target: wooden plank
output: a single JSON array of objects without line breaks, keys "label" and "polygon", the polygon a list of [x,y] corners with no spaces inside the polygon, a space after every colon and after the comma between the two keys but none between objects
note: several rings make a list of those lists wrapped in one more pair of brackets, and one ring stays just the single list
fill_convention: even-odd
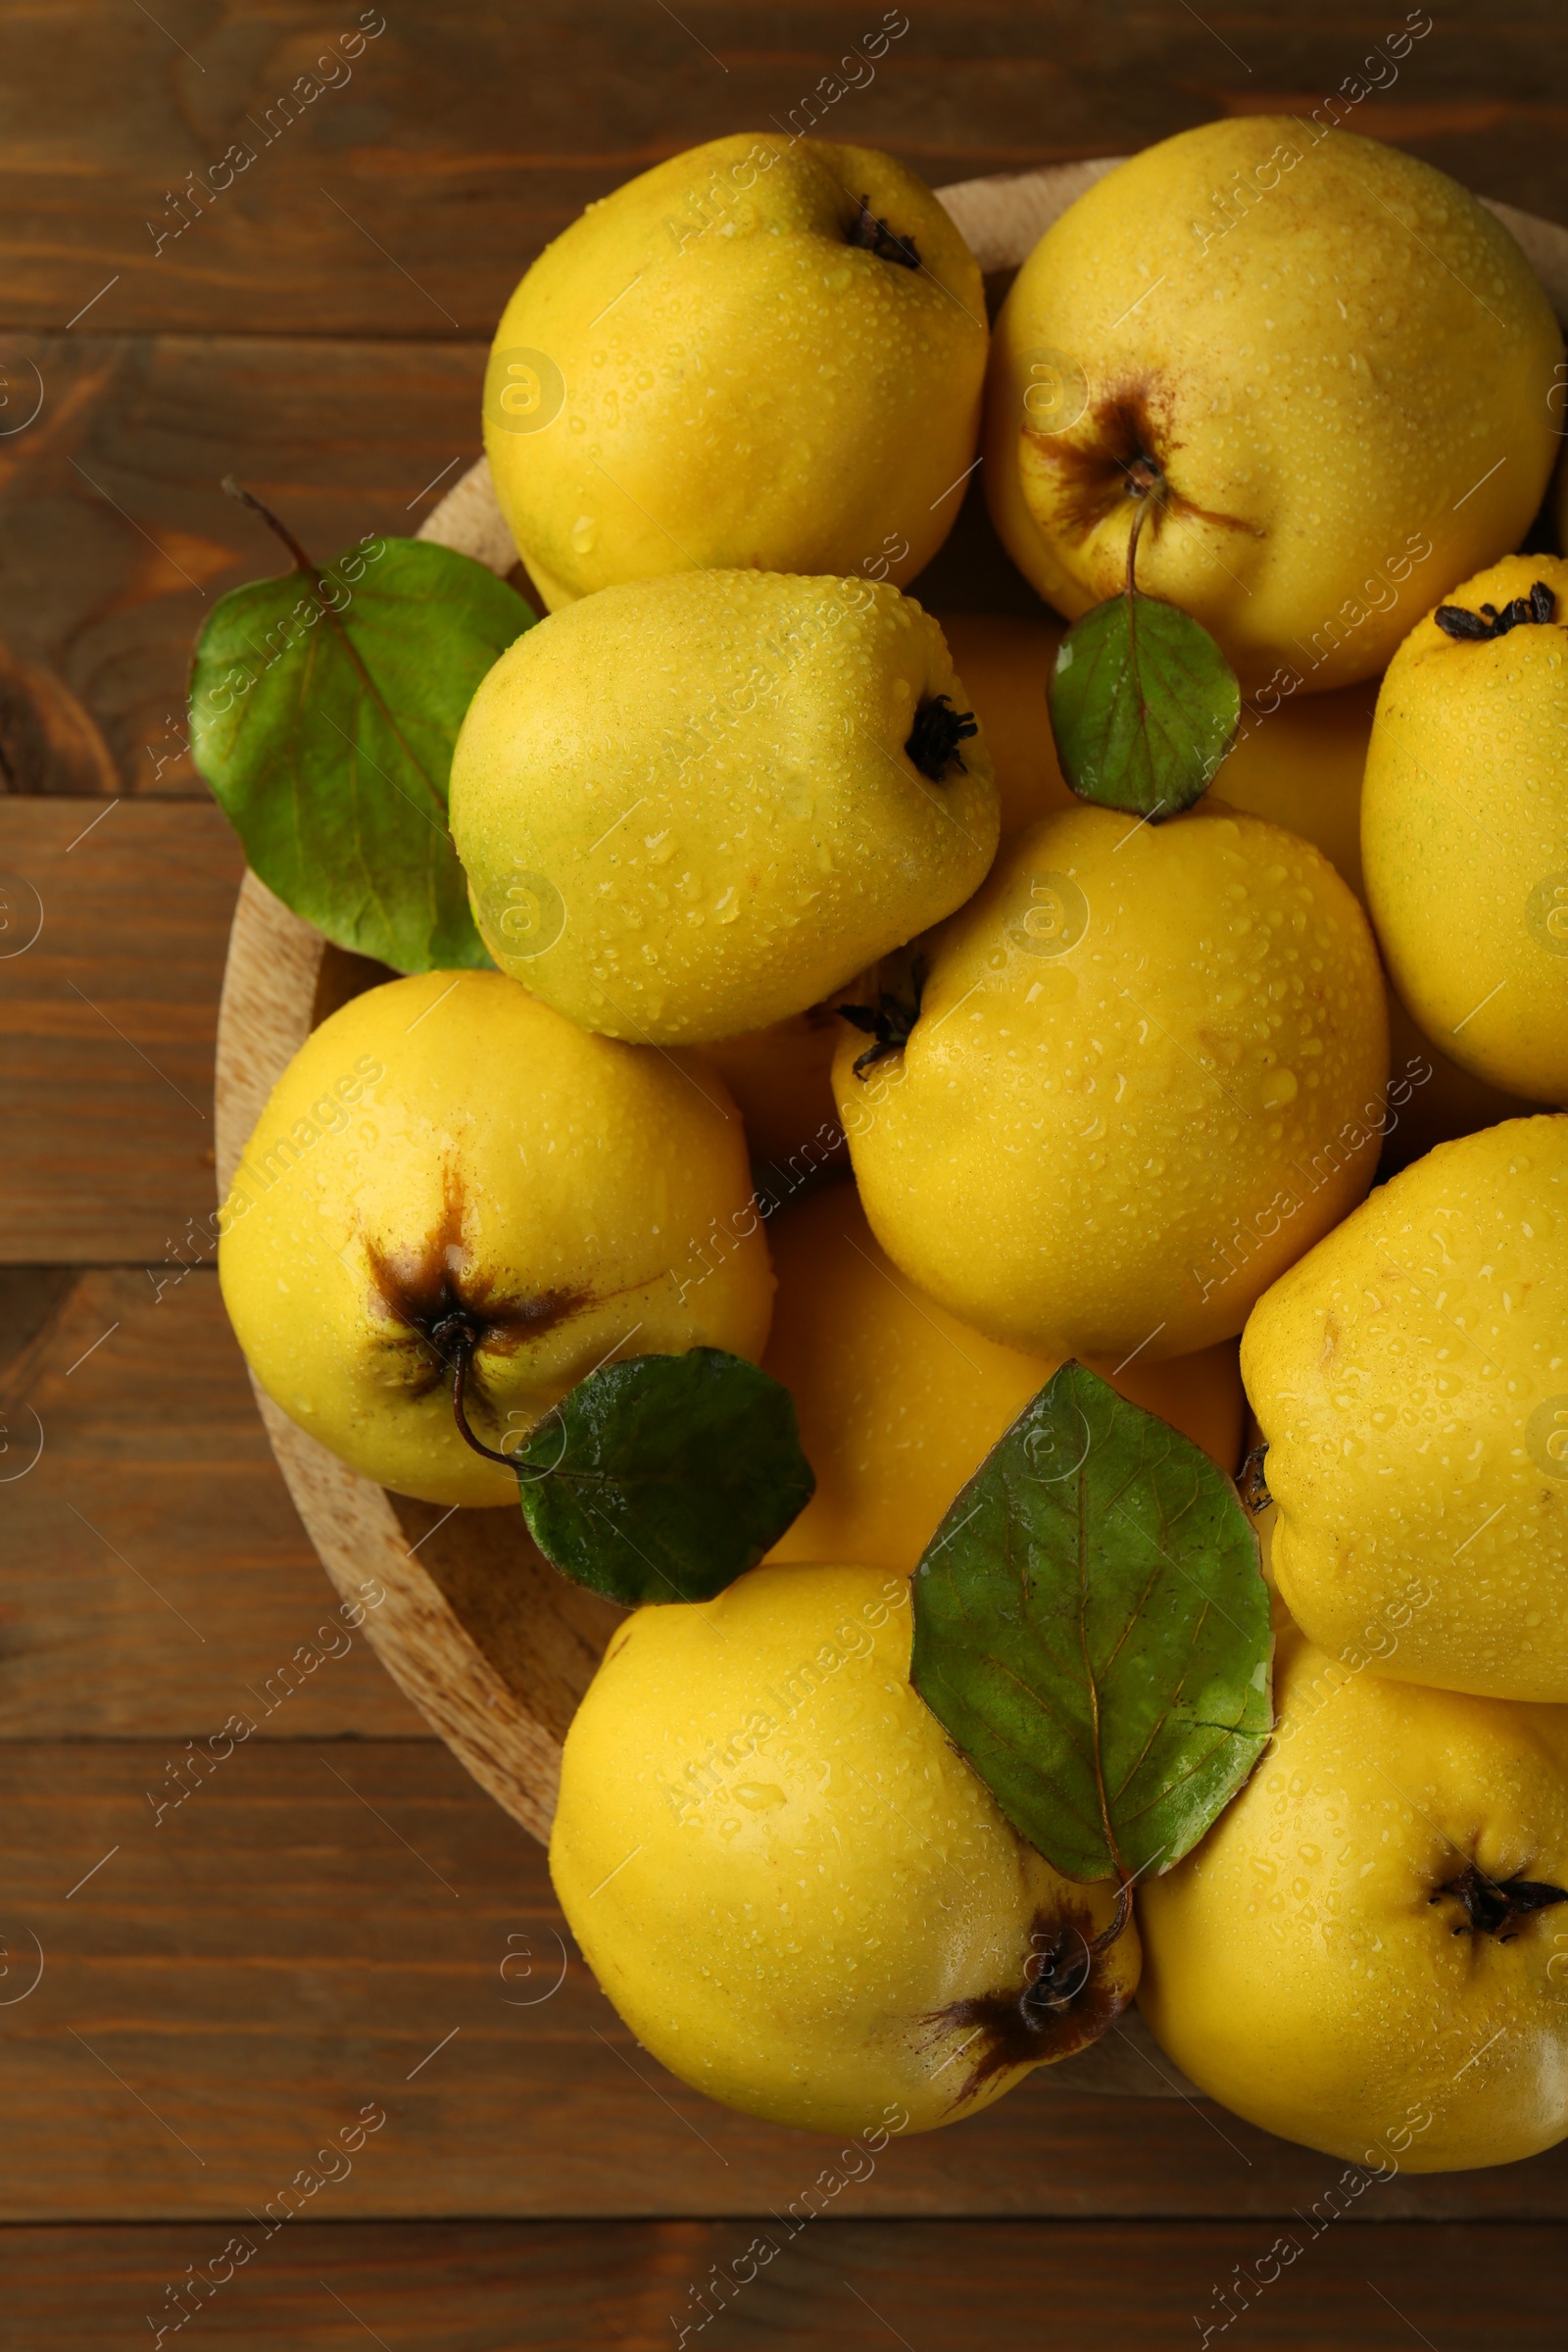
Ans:
[{"label": "wooden plank", "polygon": [[188,1250],[184,1263],[80,1273],[48,1269],[0,1281],[0,1740],[152,1735],[181,1744],[218,1731],[235,1709],[255,1723],[259,1737],[425,1736],[425,1727],[373,1658],[364,1634],[345,1625],[270,1451],[212,1268]]},{"label": "wooden plank", "polygon": [[[319,95],[278,106],[323,54],[376,13],[290,0],[262,17],[201,0],[175,0],[153,15],[96,0],[63,0],[19,13],[8,28],[8,75],[30,99],[14,113],[0,166],[6,220],[5,323],[61,328],[88,304],[94,333],[147,329],[448,338],[488,334],[522,266],[589,202],[655,161],[726,131],[810,123],[826,138],[891,149],[934,183],[1140,146],[1226,110],[1311,109],[1403,19],[1366,1],[1323,15],[1109,0],[1090,11],[1016,7],[1000,0],[926,0],[860,85],[822,109],[822,77],[884,20],[881,7],[842,0],[751,12],[705,0],[671,11],[608,0],[538,0],[530,9],[474,14],[448,0],[402,13],[354,59],[321,68]],[[1406,143],[1484,192],[1568,219],[1568,120],[1555,79],[1556,0],[1518,0],[1505,12],[1447,12],[1357,117],[1361,128]],[[215,194],[212,168],[238,141],[253,157]]]},{"label": "wooden plank", "polygon": [[8,1140],[0,1195],[0,1263],[161,1261],[214,1203],[213,1057],[217,1004],[231,910],[242,867],[238,845],[212,806],[105,804],[95,824],[88,803],[11,798],[0,800],[0,886],[19,947],[0,962],[0,1124]]},{"label": "wooden plank", "polygon": [[[993,2221],[826,2222],[767,2254],[785,2232],[763,2214],[754,2222],[349,2224],[281,2233],[270,2243],[242,2216],[231,2262],[229,2226],[14,2229],[0,2233],[9,2312],[28,2352],[148,2341],[148,2316],[172,2329],[185,2310],[205,2342],[340,2352],[373,2341],[394,2352],[669,2352],[683,2341],[728,2352],[773,2352],[784,2344],[846,2352],[902,2341],[907,2352],[1014,2352],[1015,2346],[1193,2345],[1246,2308],[1246,2341],[1262,2352],[1393,2352],[1417,2342],[1559,2352],[1563,2252],[1554,2228],[1400,2225],[1325,2231],[1316,2245],[1297,2221],[1121,2226]],[[738,2263],[744,2282],[727,2295],[718,2280]],[[1269,2255],[1299,2240],[1301,2254]],[[1255,2283],[1237,2291],[1237,2268]],[[1255,2285],[1258,2263],[1273,2283]]]},{"label": "wooden plank", "polygon": [[[341,2178],[316,2194],[311,2217],[760,2214],[796,2203],[838,2153],[835,2143],[752,2122],[685,2090],[631,2040],[567,1945],[540,1849],[432,1742],[250,1740],[211,1764],[185,1804],[155,1818],[182,1750],[172,1741],[0,1743],[0,1923],[12,1994],[0,2011],[0,2108],[17,2161],[0,2173],[0,2219],[167,2219],[257,2213],[370,2100],[389,2119]],[[1274,2217],[1310,2209],[1346,2169],[1189,2101],[1102,2098],[1074,2088],[1066,2067],[1042,2072],[985,2115],[838,2166],[837,2220],[902,2213]],[[1351,2208],[1363,2218],[1544,2219],[1568,2215],[1568,2149],[1521,2166],[1370,2185]]]}]

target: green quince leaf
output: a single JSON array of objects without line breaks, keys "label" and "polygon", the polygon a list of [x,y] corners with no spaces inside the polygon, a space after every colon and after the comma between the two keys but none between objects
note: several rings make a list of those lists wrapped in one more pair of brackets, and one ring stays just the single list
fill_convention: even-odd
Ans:
[{"label": "green quince leaf", "polygon": [[195,761],[244,845],[250,866],[277,897],[336,944],[404,972],[491,966],[468,908],[465,878],[447,825],[448,783],[455,738],[479,680],[535,616],[521,596],[476,562],[431,542],[368,538],[332,564],[244,585],[220,599],[197,643],[190,683],[191,746]]},{"label": "green quince leaf", "polygon": [[795,1405],[786,1388],[747,1360],[719,1349],[700,1347],[680,1355],[651,1354],[610,1364],[579,1383],[514,1454],[524,1516],[539,1549],[564,1574],[624,1605],[709,1599],[760,1561],[813,1494],[815,1478],[801,1449]]},{"label": "green quince leaf", "polygon": [[1239,682],[1219,647],[1200,622],[1170,603],[1131,590],[1093,608],[1068,629],[1058,648],[1046,695],[1063,776],[1076,795],[1098,805],[1160,821],[1193,805],[1206,789],[1234,738],[1240,715]]},{"label": "green quince leaf", "polygon": [[1065,1876],[1081,1882],[1165,1871],[1190,1850],[1250,1775],[1272,1726],[1270,1599],[1259,1569],[1256,1539],[1232,1484],[1197,1446],[1081,1364],[1067,1362],[1021,1414],[956,1498],[915,1572],[911,1680],[1020,1832]]}]

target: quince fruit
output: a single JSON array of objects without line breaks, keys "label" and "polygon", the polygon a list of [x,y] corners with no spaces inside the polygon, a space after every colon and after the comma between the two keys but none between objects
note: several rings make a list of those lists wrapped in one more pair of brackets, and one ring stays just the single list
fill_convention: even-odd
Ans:
[{"label": "quince fruit", "polygon": [[1360,819],[1367,898],[1392,981],[1424,1034],[1478,1079],[1537,1102],[1568,1102],[1568,564],[1547,556],[1511,556],[1459,588],[1399,646],[1382,685],[1366,768]]},{"label": "quince fruit", "polygon": [[1280,671],[1315,691],[1378,673],[1421,608],[1519,542],[1539,506],[1559,445],[1548,400],[1564,346],[1547,299],[1511,235],[1476,198],[1431,166],[1387,146],[1283,117],[1210,122],[1148,149],[1097,181],[1046,233],[1019,272],[998,321],[987,407],[984,478],[996,527],[1012,557],[1045,599],[1071,620],[1123,586],[1133,515],[1150,503],[1138,552],[1139,586],[1194,614],[1219,641],[1248,692]]},{"label": "quince fruit", "polygon": [[[776,1561],[847,1556],[911,1574],[962,1486],[1056,1370],[1056,1362],[996,1344],[916,1290],[876,1243],[852,1184],[826,1184],[770,1219],[768,1232],[778,1289],[764,1369],[789,1388],[798,1411],[803,1447],[816,1475],[815,1494],[767,1556]],[[1240,1465],[1245,1408],[1233,1341],[1194,1356],[1150,1364],[1139,1356],[1118,1375],[1117,1389],[1199,1443],[1230,1477]]]},{"label": "quince fruit", "polygon": [[1373,2170],[1430,2172],[1514,2162],[1568,2136],[1568,1710],[1458,1696],[1357,1674],[1326,1657],[1293,1629],[1280,1637],[1276,1660],[1277,1732],[1251,1780],[1197,1847],[1164,1877],[1142,1881],[1137,1901],[1146,1948],[1139,2006],[1165,2051],[1203,2091],[1261,2128]]},{"label": "quince fruit", "polygon": [[1238,1332],[1259,1292],[1361,1199],[1376,1169],[1387,1066],[1383,985],[1368,925],[1352,895],[1316,849],[1276,827],[1209,802],[1157,827],[1083,806],[1012,835],[976,898],[928,940],[903,994],[885,998],[884,1038],[845,1037],[834,1081],[866,1216],[888,1255],[922,1290],[996,1341],[1045,1356],[1129,1361],[1191,1354]]},{"label": "quince fruit", "polygon": [[[468,1354],[466,1414],[486,1442],[504,1450],[615,1349],[672,1354],[707,1346],[759,1359],[767,1334],[772,1286],[766,1244],[755,1214],[740,1120],[712,1072],[697,1079],[675,1059],[587,1035],[499,974],[464,971],[404,977],[355,998],[316,1029],[280,1078],[247,1146],[222,1212],[219,1266],[225,1306],[248,1362],[272,1401],[358,1472],[398,1492],[440,1504],[517,1505],[516,1476],[470,1449],[457,1430],[450,1390],[459,1348]],[[718,1228],[726,1241],[711,1271],[697,1246]]]},{"label": "quince fruit", "polygon": [[894,588],[858,581],[730,571],[680,573],[608,589],[550,617],[517,639],[481,682],[455,746],[450,794],[451,824],[484,941],[501,968],[586,1028],[639,1042],[695,1044],[762,1029],[821,1002],[863,966],[961,904],[986,874],[999,833],[992,768],[938,625]]},{"label": "quince fruit", "polygon": [[484,391],[485,442],[498,500],[530,573],[551,609],[613,584],[664,572],[743,566],[777,572],[853,573],[901,582],[917,574],[941,544],[960,506],[956,489],[974,459],[988,340],[981,274],[959,232],[927,186],[891,157],[859,148],[737,133],[669,159],[594,204],[531,265],[497,326]]},{"label": "quince fruit", "polygon": [[1268,1446],[1263,1475],[1278,1508],[1271,1563],[1286,1604],[1308,1635],[1334,1656],[1363,1654],[1390,1607],[1417,1578],[1431,1595],[1380,1671],[1422,1684],[1514,1699],[1568,1702],[1568,1622],[1559,1600],[1568,1545],[1568,1115],[1519,1119],[1445,1145],[1393,1178],[1260,1298],[1243,1334],[1243,1379]]},{"label": "quince fruit", "polygon": [[990,2105],[1033,2068],[1084,2047],[1131,2001],[1139,1969],[1135,1928],[1116,1935],[1114,1889],[1067,1883],[1017,1834],[908,1682],[911,1619],[907,1582],[875,1567],[762,1565],[708,1603],[643,1607],[616,1631],[566,1736],[549,1863],[558,1897],[598,1983],[646,2049],[689,2084],[749,2113],[810,2130],[858,2132],[900,2108],[913,2131],[941,2126]]}]

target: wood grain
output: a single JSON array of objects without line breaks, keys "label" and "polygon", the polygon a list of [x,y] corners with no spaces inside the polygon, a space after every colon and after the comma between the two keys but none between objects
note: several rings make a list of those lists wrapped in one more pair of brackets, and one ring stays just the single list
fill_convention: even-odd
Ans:
[{"label": "wood grain", "polygon": [[[0,2102],[13,2158],[0,2168],[0,2219],[238,2217],[262,2207],[368,2099],[390,2118],[346,2177],[314,2197],[312,2218],[782,2213],[837,2155],[837,2143],[753,2122],[686,2090],[635,2045],[565,1942],[540,1847],[475,1786],[438,1743],[251,1740],[208,1769],[182,1806],[154,1817],[183,1748],[173,1741],[0,1742]],[[1278,2217],[1307,2211],[1346,2168],[1193,2103],[1102,2099],[1076,2088],[1072,2063],[1040,2073],[978,2119],[889,2145],[828,2203],[835,2221],[901,2213]],[[1385,2181],[1350,2205],[1362,2219],[1568,2217],[1568,2150],[1497,2171]]]},{"label": "wood grain", "polygon": [[10,1355],[0,1366],[0,1544],[6,1563],[0,1622],[0,1740],[154,1735],[180,1745],[218,1731],[236,1708],[255,1721],[260,1737],[419,1736],[424,1727],[375,1662],[365,1640],[332,1618],[332,1593],[271,1458],[211,1267],[195,1261],[152,1269],[45,1270],[0,1281],[0,1328]]},{"label": "wood grain", "polygon": [[[611,0],[537,0],[528,9],[464,8],[446,0],[406,11],[286,126],[267,112],[359,17],[357,6],[283,0],[267,12],[192,0],[146,12],[96,0],[21,11],[8,31],[9,86],[27,89],[0,157],[6,233],[5,323],[61,330],[84,306],[94,334],[160,330],[436,339],[486,337],[523,266],[591,201],[662,158],[727,131],[806,125],[824,75],[884,20],[873,0],[806,0],[759,12],[706,0],[670,10]],[[1128,150],[1226,112],[1308,111],[1341,84],[1406,13],[1363,0],[1327,14],[1106,0],[1090,9],[1015,0],[923,0],[869,80],[822,113],[818,136],[890,149],[934,183]],[[1443,11],[1390,86],[1356,109],[1357,127],[1408,146],[1482,192],[1568,219],[1568,160],[1555,0],[1517,0],[1506,10]],[[183,233],[171,198],[240,140],[255,154],[227,191],[187,203]]]},{"label": "wood grain", "polygon": [[[1266,2222],[1120,2226],[964,2221],[825,2224],[785,2245],[701,2335],[702,2291],[762,2233],[784,2234],[764,2214],[756,2225],[716,2222],[360,2225],[278,2234],[208,2300],[169,2304],[168,2289],[222,2253],[227,2231],[209,2226],[15,2230],[7,2232],[8,2304],[29,2352],[144,2341],[146,2316],[199,2305],[200,2341],[305,2352],[349,2352],[373,2340],[396,2352],[671,2352],[681,2323],[693,2327],[688,2341],[725,2352],[774,2352],[782,2343],[845,2352],[903,2342],[909,2352],[1013,2352],[1017,2346],[1129,2344],[1138,2352],[1197,2344],[1196,2318],[1223,2324],[1217,2293],[1266,2254],[1283,2230]],[[1419,2342],[1554,2352],[1561,2342],[1562,2246],[1553,2228],[1399,2225],[1325,2231],[1250,2304],[1245,2340],[1258,2352],[1392,2352]]]},{"label": "wood grain", "polygon": [[0,1127],[6,1135],[5,1174],[0,1189],[0,1263],[163,1261],[211,1210],[214,1183],[212,1079],[217,999],[242,856],[216,808],[177,804],[129,806],[0,797],[0,940],[20,943],[0,960]]}]

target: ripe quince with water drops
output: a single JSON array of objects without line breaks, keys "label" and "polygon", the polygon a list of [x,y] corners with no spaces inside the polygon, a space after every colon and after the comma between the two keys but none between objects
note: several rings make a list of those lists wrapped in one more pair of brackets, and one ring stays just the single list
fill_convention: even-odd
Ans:
[{"label": "ripe quince with water drops", "polygon": [[923,945],[886,995],[876,1052],[847,1034],[835,1064],[835,1085],[866,1213],[883,1248],[912,1281],[993,1339],[1054,1358],[1149,1359],[1191,1353],[1238,1332],[1259,1291],[1361,1198],[1376,1168],[1387,1057],[1385,1001],[1369,925],[1350,892],[1318,851],[1288,832],[1209,801],[1155,826],[1103,808],[1077,807],[1010,836],[982,891]]},{"label": "ripe quince with water drops", "polygon": [[637,1042],[692,1045],[759,1031],[820,1003],[868,962],[961,905],[987,873],[999,834],[999,803],[989,756],[939,627],[916,603],[884,583],[737,570],[674,574],[608,589],[554,614],[517,640],[480,684],[454,752],[450,817],[481,932],[497,963],[584,1027]]},{"label": "ripe quince with water drops", "polygon": [[1138,1940],[1109,1885],[1072,1886],[1018,1834],[908,1681],[911,1615],[907,1579],[879,1568],[831,1564],[759,1567],[710,1603],[644,1607],[616,1632],[566,1736],[550,1860],[557,1894],[594,1975],[645,2047],[681,2079],[724,2103],[799,2128],[857,2132],[901,2110],[905,2129],[927,2130],[980,2111],[1041,2065],[1086,2045],[1130,2002],[1140,1967]]},{"label": "ripe quince with water drops", "polygon": [[1401,645],[1382,682],[1360,807],[1368,904],[1393,982],[1420,1027],[1440,1049],[1479,1078],[1535,1102],[1568,1102],[1568,561],[1515,554],[1460,586]]},{"label": "ripe quince with water drops", "polygon": [[1243,1338],[1243,1378],[1268,1446],[1263,1474],[1278,1508],[1271,1562],[1292,1615],[1322,1647],[1342,1659],[1360,1652],[1414,1578],[1428,1596],[1382,1671],[1409,1681],[1514,1699],[1568,1702],[1568,1624],[1558,1596],[1568,1558],[1568,1115],[1513,1120],[1439,1147],[1381,1188],[1258,1300]]},{"label": "ripe quince with water drops", "polygon": [[[453,1371],[464,1353],[469,1421],[495,1448],[507,1449],[623,1342],[670,1355],[707,1346],[760,1357],[768,1328],[773,1284],[764,1236],[756,1222],[740,1118],[711,1071],[698,1084],[672,1058],[587,1035],[497,972],[435,973],[395,980],[354,999],[316,1029],[280,1077],[244,1151],[223,1210],[219,1268],[228,1316],[259,1382],[279,1407],[362,1475],[432,1503],[517,1506],[516,1476],[465,1444],[454,1417]],[[711,1273],[693,1254],[693,1240],[719,1227],[731,1240]]]},{"label": "ripe quince with water drops", "polygon": [[485,440],[497,495],[523,560],[551,609],[618,582],[677,570],[733,567],[911,579],[942,543],[961,505],[957,485],[973,461],[989,337],[980,268],[934,194],[902,164],[876,151],[763,132],[716,140],[658,165],[590,207],[532,264],[498,325],[484,391]]},{"label": "ripe quince with water drops", "polygon": [[[1568,1709],[1511,1704],[1403,1685],[1336,1663],[1290,1627],[1279,1638],[1275,1738],[1250,1784],[1186,1860],[1139,1887],[1146,1961],[1139,2005],[1165,2050],[1203,2091],[1262,2128],[1379,2173],[1443,2171],[1517,2161],[1568,2135]],[[1412,1599],[1397,1622],[1418,1627],[1424,1612]]]}]

